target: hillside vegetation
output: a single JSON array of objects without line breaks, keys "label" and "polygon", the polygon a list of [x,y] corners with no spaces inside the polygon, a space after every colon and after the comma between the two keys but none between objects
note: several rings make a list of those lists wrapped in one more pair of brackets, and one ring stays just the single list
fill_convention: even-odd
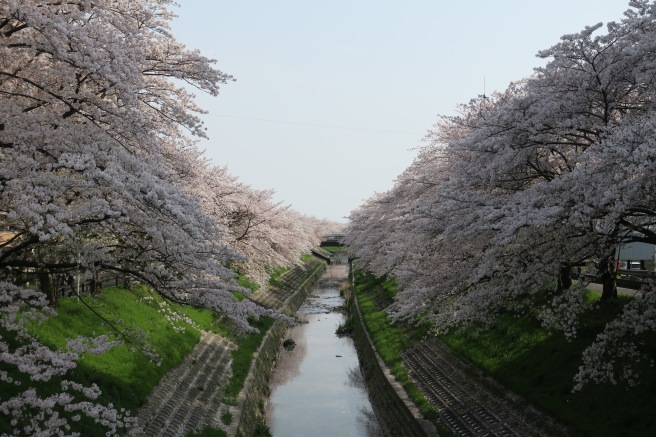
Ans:
[{"label": "hillside vegetation", "polygon": [[[522,317],[508,316],[502,317],[492,326],[475,325],[463,331],[454,330],[439,338],[447,344],[459,355],[475,364],[485,372],[552,416],[570,429],[571,435],[584,436],[655,435],[656,423],[652,413],[656,407],[656,376],[649,362],[644,364],[636,386],[628,387],[623,384],[587,384],[581,391],[573,392],[574,377],[582,364],[581,355],[587,344],[601,332],[606,322],[614,317],[631,298],[623,296],[615,307],[597,308],[592,304],[600,297],[598,293],[588,292],[589,308],[583,317],[576,338],[568,341],[562,332],[543,328],[534,316],[528,315]],[[402,366],[399,349],[410,348],[428,332],[429,326],[406,326],[392,323],[383,310],[392,302],[397,289],[394,281],[361,273],[356,276],[356,290],[365,323],[381,356],[401,382],[414,391]],[[656,358],[656,343],[652,337],[644,342],[642,352]],[[424,412],[430,411],[422,398],[415,393],[411,393]]]},{"label": "hillside vegetation", "polygon": [[[201,330],[209,330],[232,339],[240,346],[233,354],[233,359],[246,369],[235,373],[235,377],[229,382],[231,396],[236,396],[242,386],[253,351],[257,348],[262,334],[251,334],[237,338],[232,334],[230,324],[209,310],[170,304],[144,286],[137,286],[130,291],[115,287],[105,289],[96,297],[70,297],[61,299],[56,316],[40,324],[35,324],[29,328],[44,344],[54,348],[64,347],[67,339],[79,336],[97,336],[105,334],[122,340],[123,344],[99,355],[87,354],[80,359],[77,366],[66,375],[66,380],[71,380],[86,386],[97,385],[102,393],[97,401],[104,405],[112,404],[117,410],[128,410],[134,416],[139,408],[147,401],[148,395],[166,373],[181,362],[192,350],[200,338]],[[80,421],[70,420],[73,430],[83,431],[82,435],[104,435],[106,430],[83,416]],[[38,384],[37,391],[44,397],[58,392],[62,378],[54,377],[50,381]],[[11,434],[15,426],[0,420],[0,433]],[[7,370],[14,378],[21,378],[21,374],[4,363],[2,370]],[[264,333],[271,323],[264,321],[253,321]],[[3,393],[3,397],[18,394],[22,386],[11,387],[16,393]],[[125,336],[117,336],[114,327],[120,327]],[[61,410],[59,414],[70,419],[71,414]]]}]

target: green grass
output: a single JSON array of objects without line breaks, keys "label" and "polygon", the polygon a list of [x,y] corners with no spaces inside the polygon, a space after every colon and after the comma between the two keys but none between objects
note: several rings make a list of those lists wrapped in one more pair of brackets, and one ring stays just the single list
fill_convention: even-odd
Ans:
[{"label": "green grass", "polygon": [[341,252],[346,250],[346,247],[344,246],[331,246],[327,245],[325,246],[321,246],[321,249],[325,250],[329,252],[334,253]]},{"label": "green grass", "polygon": [[278,279],[285,273],[291,269],[291,267],[287,266],[277,266],[279,267],[271,268],[271,269],[269,273],[270,274],[268,282],[269,282],[269,285],[277,286],[279,283]]},{"label": "green grass", "polygon": [[[149,302],[143,300],[152,296],[144,287],[135,287],[135,292],[129,292],[117,287],[104,290],[98,298],[83,298],[91,308],[120,329],[127,327],[140,329],[147,334],[147,340],[158,352],[162,360],[160,367],[151,362],[141,353],[132,351],[129,344],[117,347],[101,355],[86,355],[80,361],[80,366],[74,371],[76,380],[97,381],[98,378],[106,378],[114,381],[122,381],[121,396],[110,401],[114,404],[132,410],[144,403],[150,391],[167,371],[179,363],[193,348],[200,338],[200,329],[214,329],[214,316],[211,312],[165,304],[159,297]],[[59,315],[40,326],[34,327],[33,331],[44,343],[56,347],[64,347],[66,338],[74,338],[80,335],[87,336],[98,334],[114,334],[108,324],[92,314],[86,306],[75,298],[61,299],[60,305],[57,309]],[[176,333],[170,323],[165,323],[159,309],[159,305],[164,305],[172,310],[190,317],[197,326],[181,323],[182,331]]]},{"label": "green grass", "polygon": [[[255,282],[244,276],[239,276],[236,281],[239,285],[252,291],[253,292],[257,291],[259,289],[259,285]],[[241,293],[232,293],[234,294],[238,294],[242,296],[243,299],[243,295]]]},{"label": "green grass", "polygon": [[210,427],[207,427],[199,432],[192,432],[187,434],[186,437],[226,437],[229,435],[224,431],[219,429],[215,429]]},{"label": "green grass", "polygon": [[259,333],[251,333],[235,340],[239,348],[232,351],[232,376],[225,388],[223,401],[227,404],[235,406],[237,397],[242,389],[250,367],[254,354],[257,350],[269,328],[273,325],[274,320],[267,317],[261,317],[257,320],[251,320],[250,322],[253,327],[259,329]]},{"label": "green grass", "polygon": [[[161,298],[144,287],[137,285],[130,292],[118,287],[104,289],[98,297],[83,297],[82,302],[73,297],[60,299],[57,316],[40,325],[30,327],[31,331],[45,344],[55,348],[63,347],[67,338],[74,338],[78,336],[95,336],[113,333],[112,325],[137,333],[132,338],[132,343],[117,347],[101,355],[86,355],[79,360],[77,366],[64,377],[86,385],[97,384],[103,392],[98,402],[112,405],[118,409],[123,408],[135,414],[140,406],[144,405],[150,393],[164,375],[183,360],[199,340],[202,330],[212,331],[230,339],[238,345],[232,352],[232,376],[224,392],[224,401],[234,404],[247,376],[253,357],[266,333],[273,323],[273,319],[264,317],[249,322],[261,332],[238,337],[233,334],[232,324],[217,314],[207,310],[166,304]],[[3,399],[16,394],[33,384],[8,364],[0,363],[0,369],[23,382],[20,388],[0,382]],[[83,417],[78,424],[73,423],[72,431],[78,431],[85,435],[104,435],[104,430]],[[143,354],[133,349],[140,344],[152,345],[162,359],[160,365],[153,363]],[[44,396],[58,391],[61,378],[53,378],[47,383],[38,383],[38,392]],[[162,308],[170,315],[190,318],[191,323],[177,322],[178,330],[165,320]],[[207,428],[198,433],[188,434],[199,437],[225,436],[224,431]],[[278,267],[271,270],[271,280],[275,281],[291,267]],[[0,434],[11,434],[12,428],[0,414]],[[256,286],[244,276],[237,281],[244,287],[256,290]],[[268,430],[264,424],[257,431],[262,435],[268,435]],[[11,340],[11,334],[0,332],[5,340]],[[240,293],[233,293],[239,301],[245,297]],[[196,390],[203,390],[207,387],[197,386]],[[224,415],[224,422],[231,419]],[[60,412],[66,418],[68,413]]]},{"label": "green grass", "polygon": [[245,299],[245,295],[243,293],[239,292],[232,292],[233,296],[239,301],[241,302],[242,301]]},{"label": "green grass", "polygon": [[[130,338],[132,345],[127,343],[100,355],[87,354],[80,359],[77,366],[64,377],[87,386],[96,383],[102,391],[99,401],[104,404],[112,404],[119,409],[124,408],[136,414],[137,409],[145,403],[149,394],[166,372],[181,362],[200,339],[200,329],[210,330],[225,336],[228,332],[227,328],[218,324],[216,314],[206,310],[167,304],[158,296],[153,295],[145,287],[135,286],[132,292],[118,287],[104,289],[98,297],[83,297],[81,302],[76,297],[62,298],[57,309],[58,315],[39,325],[30,326],[30,330],[45,344],[54,348],[64,347],[66,338],[114,334],[109,324],[125,329],[145,334],[146,338],[138,339],[138,334]],[[161,359],[160,365],[150,361],[144,354],[134,350],[134,346],[146,343],[153,347]],[[72,423],[74,429],[84,430],[83,435],[98,435],[102,432],[98,426],[83,418],[79,424]],[[61,378],[52,378],[48,383],[39,383],[37,389],[43,396],[57,392]],[[170,315],[176,314],[188,317],[193,323],[175,322],[181,328],[177,331],[165,319],[161,311],[162,307]],[[20,390],[33,385],[10,366],[4,365],[3,369],[23,380]],[[2,383],[3,397],[18,393],[17,388]],[[0,432],[11,432],[11,426],[0,419]]]},{"label": "green grass", "polygon": [[233,416],[231,412],[227,411],[221,415],[221,420],[225,425],[229,425],[231,424],[233,420]]}]

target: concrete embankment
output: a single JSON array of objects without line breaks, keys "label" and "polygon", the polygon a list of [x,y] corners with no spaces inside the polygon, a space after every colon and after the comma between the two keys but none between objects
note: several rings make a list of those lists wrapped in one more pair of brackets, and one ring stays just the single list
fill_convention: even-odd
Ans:
[{"label": "concrete embankment", "polygon": [[357,301],[352,291],[348,289],[345,297],[351,306],[350,310],[353,323],[353,335],[361,366],[373,407],[386,435],[414,437],[425,436],[438,436],[436,429],[430,422],[422,418],[421,413],[408,397],[403,388],[394,379],[389,370],[377,353],[364,324]]}]

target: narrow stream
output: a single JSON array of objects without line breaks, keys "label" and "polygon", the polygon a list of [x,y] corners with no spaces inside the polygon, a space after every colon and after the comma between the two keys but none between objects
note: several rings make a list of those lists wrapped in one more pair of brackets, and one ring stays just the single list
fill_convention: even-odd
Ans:
[{"label": "narrow stream", "polygon": [[343,305],[344,300],[340,295],[340,286],[347,279],[348,269],[347,265],[330,265],[318,284],[299,310],[297,314],[303,323],[291,328],[287,336],[295,341],[296,345],[293,350],[282,349],[271,382],[271,393],[267,409],[267,423],[274,437],[319,436],[377,437],[382,435],[378,422],[373,412],[360,370],[356,351],[352,339],[347,337],[338,337],[335,332],[338,326],[345,321],[345,316],[334,309]]}]

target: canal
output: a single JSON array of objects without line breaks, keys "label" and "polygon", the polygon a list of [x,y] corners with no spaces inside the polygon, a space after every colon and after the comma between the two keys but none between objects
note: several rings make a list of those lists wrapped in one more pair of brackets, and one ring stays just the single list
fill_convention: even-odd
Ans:
[{"label": "canal", "polygon": [[277,365],[271,379],[271,393],[267,408],[267,423],[274,437],[321,436],[377,437],[383,435],[372,408],[360,369],[357,354],[351,337],[338,337],[335,331],[346,319],[344,314],[337,309],[343,305],[344,300],[340,295],[340,288],[347,279],[349,267],[345,264],[329,266],[319,282],[297,313],[301,323],[291,328],[286,337],[295,341],[294,349],[281,348]]}]

